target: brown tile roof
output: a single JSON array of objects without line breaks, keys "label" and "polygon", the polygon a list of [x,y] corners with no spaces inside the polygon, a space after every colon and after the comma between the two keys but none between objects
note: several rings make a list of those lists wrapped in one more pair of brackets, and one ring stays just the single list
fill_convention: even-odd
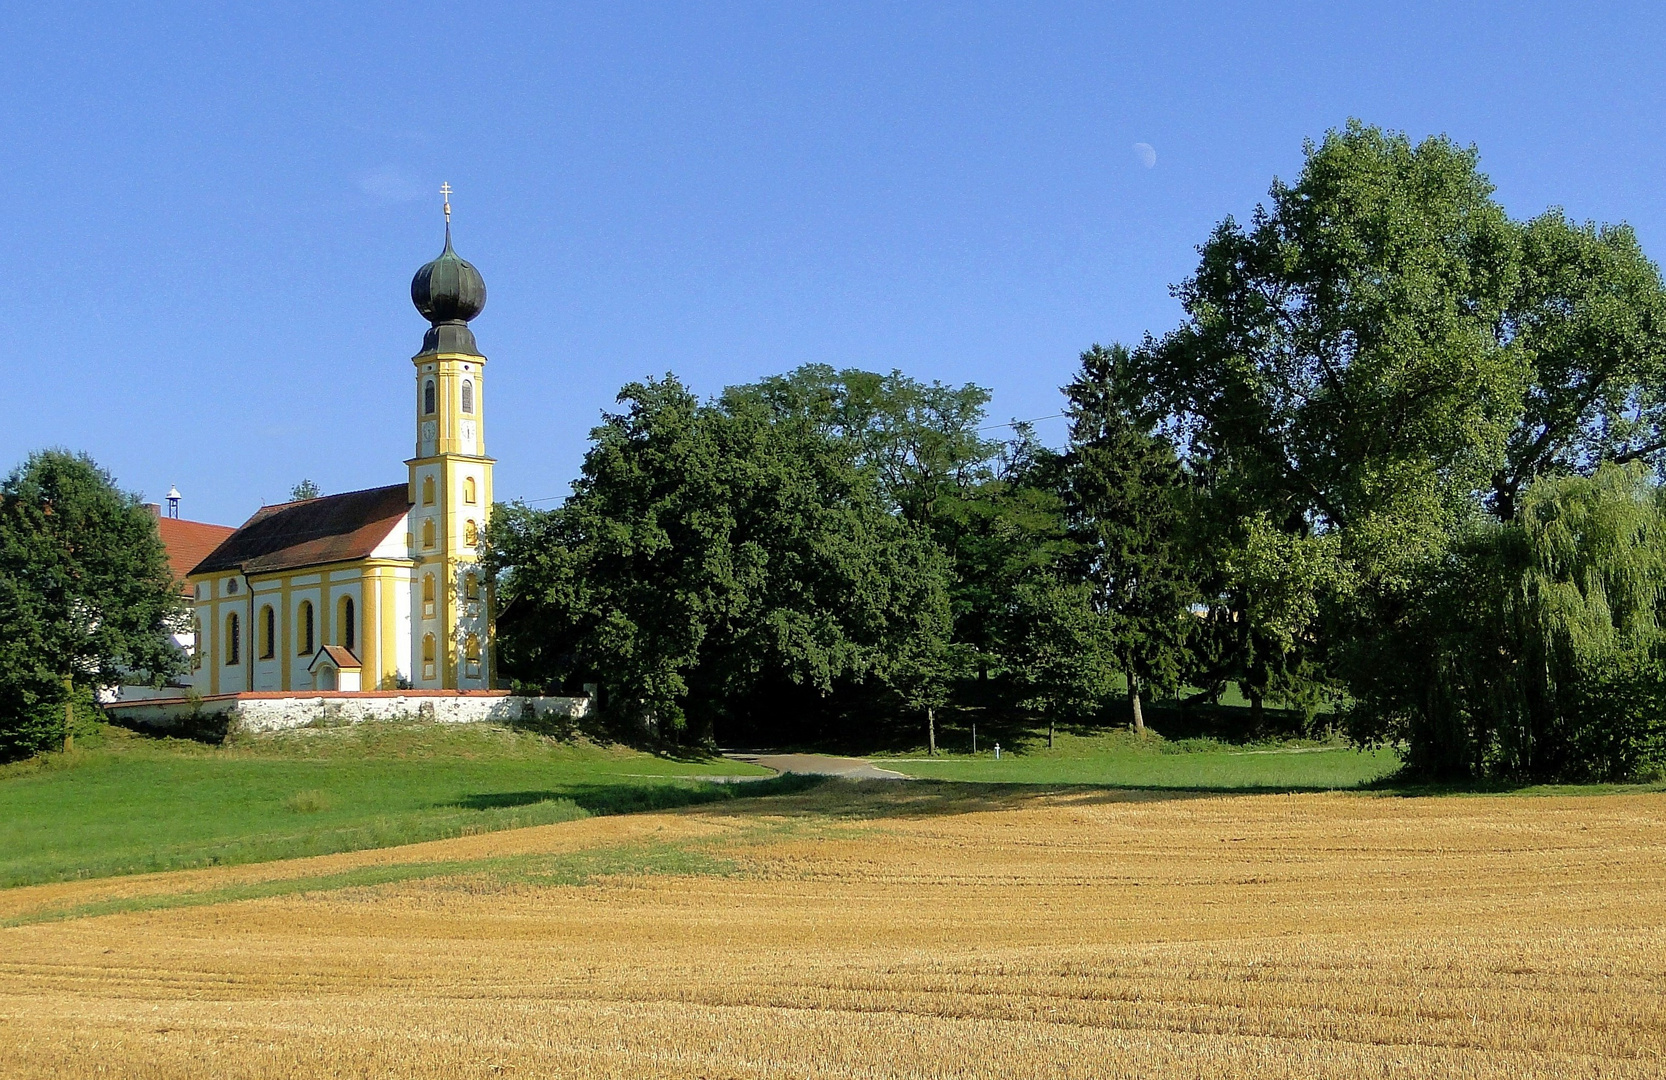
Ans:
[{"label": "brown tile roof", "polygon": [[240,570],[249,575],[365,558],[396,527],[409,508],[405,483],[295,502],[263,507],[191,570],[195,574]]},{"label": "brown tile roof", "polygon": [[353,652],[341,645],[324,645],[318,651],[306,669],[311,672],[321,658],[327,658],[339,669],[351,669],[362,668],[362,664]]},{"label": "brown tile roof", "polygon": [[235,531],[235,527],[158,516],[157,520],[158,532],[165,547],[172,575],[182,583],[191,570]]}]

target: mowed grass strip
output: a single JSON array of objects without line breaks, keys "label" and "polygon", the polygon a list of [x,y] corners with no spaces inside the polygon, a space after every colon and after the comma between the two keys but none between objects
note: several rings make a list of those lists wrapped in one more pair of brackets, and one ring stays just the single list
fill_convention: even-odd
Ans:
[{"label": "mowed grass strip", "polygon": [[293,895],[331,892],[442,878],[455,887],[477,892],[518,886],[545,887],[584,885],[607,876],[690,875],[726,875],[738,872],[738,865],[687,843],[637,843],[552,854],[520,855],[486,859],[425,861],[364,866],[334,873],[298,875],[212,888],[152,892],[61,906],[47,905],[0,921],[0,928],[120,914],[206,906]]},{"label": "mowed grass strip", "polygon": [[1142,738],[1120,731],[1088,736],[1060,732],[1050,750],[1043,739],[1030,739],[1021,747],[1004,747],[1001,758],[995,759],[992,740],[981,740],[979,754],[947,754],[874,759],[881,766],[920,778],[987,783],[1094,785],[1127,788],[1202,790],[1226,792],[1334,790],[1365,787],[1392,777],[1403,765],[1399,752],[1389,748],[1362,750],[1340,745],[1283,744],[1262,746],[1239,746],[1201,739],[1169,742],[1152,733]]},{"label": "mowed grass strip", "polygon": [[713,775],[768,775],[766,770],[722,759],[672,759],[617,747],[565,742],[491,725],[369,724],[341,728],[305,729],[214,746],[176,739],[152,739],[109,727],[71,753],[0,769],[0,887],[218,865],[230,865],[399,845],[434,839],[733,798],[752,793],[743,785],[718,785],[698,778]]}]

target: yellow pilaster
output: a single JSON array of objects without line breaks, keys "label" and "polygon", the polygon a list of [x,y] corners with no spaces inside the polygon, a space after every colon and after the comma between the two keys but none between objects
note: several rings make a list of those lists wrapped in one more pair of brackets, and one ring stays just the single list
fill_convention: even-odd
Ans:
[{"label": "yellow pilaster", "polygon": [[362,573],[360,584],[360,609],[357,631],[359,640],[356,644],[360,653],[362,689],[376,689],[379,685],[378,673],[379,645],[379,583],[383,571],[378,567],[367,566]]},{"label": "yellow pilaster", "polygon": [[292,662],[294,651],[294,632],[290,578],[287,574],[282,580],[280,592],[282,636],[278,645],[278,652],[281,658],[281,669],[280,680],[282,688],[287,691],[294,688],[292,680]]},{"label": "yellow pilaster", "polygon": [[222,666],[222,656],[220,646],[220,604],[211,602],[208,609],[210,614],[208,621],[207,633],[212,646],[205,660],[210,672],[210,694],[220,694],[220,670]]},{"label": "yellow pilaster", "polygon": [[397,620],[397,598],[396,591],[399,585],[396,574],[388,573],[381,580],[381,609],[384,613],[380,633],[383,655],[380,683],[381,688],[388,689],[396,688],[398,675]]}]

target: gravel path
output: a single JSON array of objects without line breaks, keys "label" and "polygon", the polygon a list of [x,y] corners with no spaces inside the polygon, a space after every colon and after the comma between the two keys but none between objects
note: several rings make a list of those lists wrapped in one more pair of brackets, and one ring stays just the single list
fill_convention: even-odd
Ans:
[{"label": "gravel path", "polygon": [[723,755],[729,759],[755,764],[782,773],[793,773],[857,779],[905,780],[912,779],[901,773],[877,767],[865,759],[839,757],[811,754],[794,754],[730,751]]}]

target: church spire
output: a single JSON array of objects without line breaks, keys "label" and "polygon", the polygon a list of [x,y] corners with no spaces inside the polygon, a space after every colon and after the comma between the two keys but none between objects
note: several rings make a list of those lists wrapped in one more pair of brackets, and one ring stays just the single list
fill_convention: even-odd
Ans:
[{"label": "church spire", "polygon": [[445,220],[444,246],[440,255],[419,269],[412,280],[411,293],[413,304],[432,325],[424,338],[422,353],[458,353],[478,355],[478,347],[467,323],[479,314],[485,305],[486,293],[483,279],[475,267],[457,255],[452,246],[450,227],[451,209],[449,198],[453,191],[449,183],[442,183],[441,190]]}]

